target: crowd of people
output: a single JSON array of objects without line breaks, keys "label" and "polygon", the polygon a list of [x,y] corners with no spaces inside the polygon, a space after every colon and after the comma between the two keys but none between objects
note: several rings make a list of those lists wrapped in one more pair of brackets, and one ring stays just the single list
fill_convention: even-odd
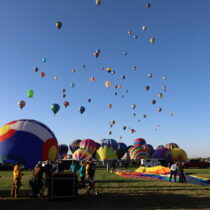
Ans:
[{"label": "crowd of people", "polygon": [[[32,173],[32,177],[30,178],[29,183],[31,190],[31,195],[33,198],[37,198],[37,195],[40,194],[40,193],[43,188],[43,186],[47,189],[48,193],[48,196],[51,191],[52,173],[60,173],[64,172],[64,167],[63,168],[62,161],[57,161],[53,168],[52,162],[49,160],[45,162],[43,162],[39,161],[33,169]],[[87,187],[88,191],[86,192],[90,193],[91,191],[95,191],[95,183],[94,179],[95,171],[95,163],[94,163],[91,158],[90,160],[81,162],[73,160],[68,171],[65,172],[66,173],[70,172],[76,176],[79,175],[80,179],[80,183],[78,187],[81,188],[85,188],[87,182]],[[23,173],[21,173],[20,164],[21,163],[17,162],[14,167],[13,172],[13,185],[11,193],[11,197],[17,198],[19,196],[19,192],[21,184],[21,180],[23,175]]]}]

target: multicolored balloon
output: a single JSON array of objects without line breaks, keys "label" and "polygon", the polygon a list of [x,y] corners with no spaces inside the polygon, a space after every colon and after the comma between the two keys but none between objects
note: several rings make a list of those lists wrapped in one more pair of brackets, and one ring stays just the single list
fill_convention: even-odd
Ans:
[{"label": "multicolored balloon", "polygon": [[20,109],[24,108],[24,107],[26,104],[27,103],[23,100],[21,100],[18,102],[18,107],[19,105]]},{"label": "multicolored balloon", "polygon": [[80,148],[82,148],[86,149],[92,154],[94,154],[96,151],[98,147],[98,146],[94,140],[90,139],[85,139],[81,141],[80,144]]},{"label": "multicolored balloon", "polygon": [[27,168],[32,169],[36,165],[38,161],[52,160],[52,161],[56,160],[58,153],[58,143],[56,138],[54,134],[47,126],[40,122],[35,120],[25,119],[16,120],[6,124],[0,128],[0,161],[9,160],[13,160],[18,161],[24,164]]},{"label": "multicolored balloon", "polygon": [[60,107],[60,105],[58,104],[52,104],[50,107],[54,114],[55,114],[59,111]]},{"label": "multicolored balloon", "polygon": [[118,159],[121,159],[127,151],[127,147],[125,143],[120,142],[116,143],[118,144],[117,155]]},{"label": "multicolored balloon", "polygon": [[134,140],[134,146],[140,146],[140,147],[146,144],[146,140],[142,138],[138,138]]},{"label": "multicolored balloon", "polygon": [[115,149],[117,152],[118,146],[117,141],[113,139],[104,139],[102,143],[101,142],[101,147],[104,147],[106,144],[108,147],[112,147],[114,151]]},{"label": "multicolored balloon", "polygon": [[84,161],[89,159],[93,156],[92,155],[88,150],[83,148],[80,148],[76,150],[73,154],[73,159],[80,161]]},{"label": "multicolored balloon", "polygon": [[180,147],[175,143],[169,143],[165,145],[165,149],[166,148],[170,150],[172,150]]},{"label": "multicolored balloon", "polygon": [[78,149],[80,148],[80,142],[83,140],[77,139],[75,140],[74,140],[70,143],[69,148],[72,153],[73,153]]},{"label": "multicolored balloon", "polygon": [[117,160],[117,152],[114,148],[107,145],[105,145],[101,146],[97,151],[96,154],[96,158],[102,160]]}]

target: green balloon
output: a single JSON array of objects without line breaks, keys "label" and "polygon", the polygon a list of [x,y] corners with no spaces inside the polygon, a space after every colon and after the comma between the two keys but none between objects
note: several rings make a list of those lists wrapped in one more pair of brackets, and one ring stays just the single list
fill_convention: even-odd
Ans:
[{"label": "green balloon", "polygon": [[27,95],[28,98],[32,98],[34,94],[34,91],[32,90],[28,90]]},{"label": "green balloon", "polygon": [[55,114],[59,111],[60,107],[58,104],[52,104],[50,108],[51,108],[54,114]]},{"label": "green balloon", "polygon": [[154,44],[155,42],[155,38],[151,37],[153,38],[149,38],[151,39],[149,40],[151,44]]}]

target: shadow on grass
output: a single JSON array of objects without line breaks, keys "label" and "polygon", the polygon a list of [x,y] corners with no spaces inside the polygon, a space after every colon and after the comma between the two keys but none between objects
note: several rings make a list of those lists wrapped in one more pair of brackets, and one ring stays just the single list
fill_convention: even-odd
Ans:
[{"label": "shadow on grass", "polygon": [[96,180],[96,183],[133,183],[144,182],[144,180],[131,180],[129,179],[125,180],[121,179],[123,180],[115,179],[111,179],[113,180]]},{"label": "shadow on grass", "polygon": [[164,193],[144,192],[145,193],[131,194],[107,193],[101,194],[97,196],[88,196],[84,195],[80,196],[75,199],[61,200],[57,200],[49,201],[45,199],[28,199],[24,198],[16,199],[0,199],[1,209],[31,209],[29,210],[38,209],[99,209],[168,209],[166,208],[173,209],[196,209],[209,208],[210,204],[210,200],[209,197],[194,197],[186,195],[187,194],[181,195]]}]

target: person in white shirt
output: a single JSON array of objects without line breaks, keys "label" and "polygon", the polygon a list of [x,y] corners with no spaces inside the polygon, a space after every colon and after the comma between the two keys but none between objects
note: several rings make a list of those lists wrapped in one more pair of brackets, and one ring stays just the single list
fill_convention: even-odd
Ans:
[{"label": "person in white shirt", "polygon": [[169,181],[171,182],[172,176],[174,176],[174,182],[176,182],[177,168],[177,164],[175,162],[171,165],[170,170],[170,177]]}]

